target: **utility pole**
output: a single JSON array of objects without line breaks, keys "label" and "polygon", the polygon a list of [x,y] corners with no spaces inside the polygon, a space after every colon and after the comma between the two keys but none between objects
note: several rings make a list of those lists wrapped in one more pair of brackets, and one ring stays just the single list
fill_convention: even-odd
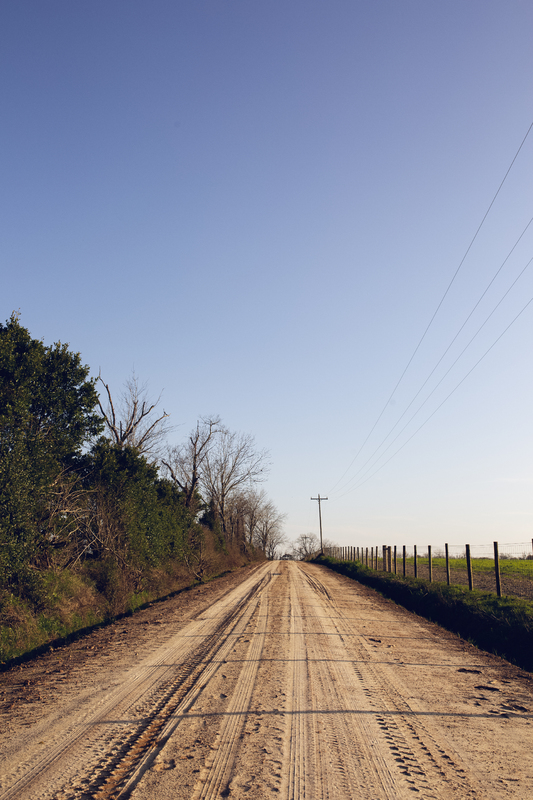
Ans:
[{"label": "utility pole", "polygon": [[322,531],[321,508],[321,501],[329,499],[322,497],[318,493],[318,497],[314,498],[312,497],[309,499],[318,501],[319,518],[320,534],[320,541],[321,555],[323,555],[323,544]]}]

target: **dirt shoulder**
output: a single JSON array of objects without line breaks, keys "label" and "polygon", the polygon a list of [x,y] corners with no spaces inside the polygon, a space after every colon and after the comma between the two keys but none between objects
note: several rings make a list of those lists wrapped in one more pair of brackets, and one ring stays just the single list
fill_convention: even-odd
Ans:
[{"label": "dirt shoulder", "polygon": [[[66,704],[81,690],[100,685],[109,679],[109,675],[122,670],[128,664],[140,660],[175,633],[177,620],[184,626],[236,586],[258,567],[251,565],[202,585],[187,589],[169,599],[156,602],[132,615],[95,630],[66,645],[55,647],[51,646],[46,653],[0,673],[0,753],[3,742],[23,727],[29,727],[46,717],[50,710]],[[169,618],[173,620],[172,630],[166,626]]]}]

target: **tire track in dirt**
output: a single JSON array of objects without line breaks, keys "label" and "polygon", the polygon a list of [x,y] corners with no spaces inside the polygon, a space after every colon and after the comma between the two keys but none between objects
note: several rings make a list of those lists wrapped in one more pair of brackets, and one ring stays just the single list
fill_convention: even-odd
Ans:
[{"label": "tire track in dirt", "polygon": [[[10,777],[0,790],[0,800],[202,800],[230,797],[260,800],[273,794],[288,800],[401,800],[418,796],[428,800],[524,800],[531,784],[530,751],[531,738],[530,683],[520,682],[509,666],[476,651],[362,587],[313,564],[266,564],[164,642],[134,668],[119,674],[123,682],[99,694],[98,707],[88,708],[83,685],[81,716],[70,724],[62,743],[55,729],[44,747],[25,753],[21,743],[32,740],[25,730],[11,753]],[[499,768],[495,775],[486,773],[494,752]],[[488,731],[502,753],[490,749],[485,741]],[[169,631],[178,624],[169,616]],[[18,752],[20,767],[12,766]],[[35,774],[24,777],[28,766]]]},{"label": "tire track in dirt", "polygon": [[[256,680],[267,627],[268,594],[264,592],[257,600],[256,629],[250,632],[251,641],[237,685],[229,703],[213,748],[213,755],[207,761],[192,796],[192,800],[212,800],[215,796],[229,796],[232,772],[246,716],[250,706],[250,701]],[[271,583],[268,588],[270,593],[273,587]]]},{"label": "tire track in dirt", "polygon": [[[363,739],[375,743],[371,755],[377,764],[381,763],[381,771],[392,776],[394,789],[391,797],[412,796],[412,793],[421,793],[425,800],[449,797],[480,799],[486,796],[467,774],[466,766],[448,744],[441,744],[428,729],[415,710],[406,702],[372,659],[370,648],[366,646],[360,632],[332,599],[327,590],[316,577],[309,576],[303,569],[307,583],[318,593],[324,608],[321,619],[325,639],[336,639],[335,656],[335,673],[343,688],[343,696],[351,698],[357,714],[357,725],[364,733]],[[331,649],[327,648],[323,654],[331,658]]]},{"label": "tire track in dirt", "polygon": [[[232,637],[246,622],[253,610],[250,601],[270,580],[269,568],[265,566],[201,617],[181,631],[172,645],[164,648],[150,665],[142,666],[126,677],[126,683],[101,700],[97,711],[73,722],[52,745],[33,752],[32,757],[20,760],[17,768],[3,776],[0,800],[43,800],[55,797],[76,800],[80,798],[114,798],[120,796],[121,785],[142,759],[146,752],[155,746],[166,721],[184,705],[191,690],[201,691],[200,678],[216,654],[232,646]],[[84,776],[76,783],[75,774]],[[127,718],[118,724],[112,720]],[[129,733],[124,735],[125,726]]]},{"label": "tire track in dirt", "polygon": [[289,600],[290,635],[289,640],[289,662],[292,666],[289,682],[287,710],[289,720],[286,733],[288,758],[283,772],[284,794],[289,800],[296,800],[307,797],[323,797],[320,772],[315,778],[307,766],[308,760],[315,761],[316,743],[305,717],[308,701],[306,688],[308,679],[306,652],[303,637],[302,610],[294,582],[291,582]]},{"label": "tire track in dirt", "polygon": [[347,654],[339,637],[331,636],[330,625],[326,624],[330,616],[331,600],[327,588],[301,568],[297,587],[300,607],[305,607],[304,628],[308,663],[309,688],[312,696],[311,713],[307,715],[308,724],[312,727],[318,749],[312,768],[322,788],[322,794],[316,796],[327,798],[360,798],[379,797],[385,800],[399,800],[401,796],[380,750],[373,746],[374,741],[363,719],[355,718],[349,707],[353,702],[350,681],[343,668],[347,659]]}]

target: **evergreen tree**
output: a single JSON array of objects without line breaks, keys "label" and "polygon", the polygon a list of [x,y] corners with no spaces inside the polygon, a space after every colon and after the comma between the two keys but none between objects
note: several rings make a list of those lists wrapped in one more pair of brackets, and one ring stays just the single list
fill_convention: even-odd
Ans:
[{"label": "evergreen tree", "polygon": [[5,325],[0,324],[0,577],[5,585],[21,593],[32,588],[31,567],[54,545],[53,534],[47,527],[47,508],[54,486],[72,470],[84,444],[101,431],[102,423],[96,410],[98,399],[94,381],[88,378],[88,367],[82,365],[79,354],[70,352],[67,345],[60,343],[48,346],[32,338],[14,313]]}]

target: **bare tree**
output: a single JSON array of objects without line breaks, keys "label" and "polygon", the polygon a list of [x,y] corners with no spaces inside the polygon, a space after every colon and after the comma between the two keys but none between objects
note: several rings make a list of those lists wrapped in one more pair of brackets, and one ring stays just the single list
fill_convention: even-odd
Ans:
[{"label": "bare tree", "polygon": [[49,485],[45,501],[40,508],[40,514],[37,523],[43,541],[47,546],[42,548],[39,554],[41,565],[61,569],[74,566],[90,548],[91,530],[93,517],[91,501],[92,493],[84,488],[80,478],[68,470],[63,470]]},{"label": "bare tree", "polygon": [[154,403],[148,399],[146,384],[140,385],[134,373],[131,378],[127,380],[117,409],[114,404],[109,386],[105,383],[99,374],[98,379],[105,388],[107,396],[107,405],[105,409],[100,399],[98,403],[107,431],[108,437],[119,447],[132,447],[154,462],[159,455],[164,439],[172,427],[164,421],[170,416],[164,411],[158,417],[156,409],[160,402],[161,394]]},{"label": "bare tree", "polygon": [[234,543],[238,543],[245,550],[247,546],[247,528],[246,523],[248,511],[248,501],[247,492],[236,492],[230,494],[226,504],[226,533],[228,540]]},{"label": "bare tree", "polygon": [[263,552],[268,559],[273,559],[279,546],[286,541],[283,529],[283,525],[286,515],[280,513],[272,501],[266,501],[261,508],[258,518],[254,536],[254,542]]},{"label": "bare tree", "polygon": [[263,508],[267,502],[266,494],[264,490],[258,491],[252,487],[239,492],[239,507],[243,516],[244,522],[244,536],[246,544],[250,547],[253,547],[255,542],[255,535]]},{"label": "bare tree", "polygon": [[168,449],[166,458],[162,459],[162,463],[166,468],[171,479],[184,494],[186,507],[196,511],[199,484],[205,461],[217,435],[224,430],[219,416],[203,418],[197,422],[196,428],[190,434],[186,442]]},{"label": "bare tree", "polygon": [[295,559],[300,560],[304,560],[313,556],[316,552],[320,550],[320,543],[318,537],[312,533],[307,534],[301,534],[296,540],[293,545],[292,551]]},{"label": "bare tree", "polygon": [[221,429],[212,447],[208,449],[200,477],[200,484],[205,497],[213,500],[220,519],[224,536],[231,542],[231,527],[229,523],[228,504],[230,497],[239,490],[253,485],[265,479],[268,471],[268,452],[256,450],[254,438],[250,435],[237,433]]}]

